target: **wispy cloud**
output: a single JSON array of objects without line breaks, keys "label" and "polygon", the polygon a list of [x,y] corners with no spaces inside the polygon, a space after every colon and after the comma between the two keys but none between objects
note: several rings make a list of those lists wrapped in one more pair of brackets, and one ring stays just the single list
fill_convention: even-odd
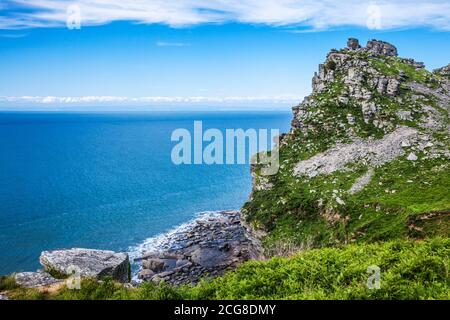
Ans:
[{"label": "wispy cloud", "polygon": [[190,43],[176,42],[172,42],[158,41],[157,43],[156,41],[156,46],[163,47],[184,47],[191,46],[191,44]]},{"label": "wispy cloud", "polygon": [[26,37],[28,35],[25,33],[19,33],[15,34],[17,33],[1,34],[0,32],[0,37],[3,38],[8,38],[13,39]]},{"label": "wispy cloud", "polygon": [[0,29],[7,29],[64,26],[68,18],[67,9],[70,5],[78,5],[81,11],[81,26],[101,25],[114,21],[130,21],[149,24],[158,23],[178,27],[208,23],[236,22],[277,26],[293,26],[304,27],[314,30],[324,30],[335,27],[346,26],[355,26],[382,29],[428,27],[450,31],[450,4],[448,0],[335,0],[170,0],[78,0],[3,0],[3,8],[0,17]]},{"label": "wispy cloud", "polygon": [[207,96],[185,96],[187,97],[177,96],[172,97],[166,96],[129,97],[117,96],[0,96],[0,103],[21,103],[44,104],[66,104],[70,105],[85,104],[172,104],[203,104],[207,103],[230,104],[262,103],[285,104],[293,104],[299,102],[298,96],[292,95],[286,95],[282,96],[225,96],[221,97]]}]

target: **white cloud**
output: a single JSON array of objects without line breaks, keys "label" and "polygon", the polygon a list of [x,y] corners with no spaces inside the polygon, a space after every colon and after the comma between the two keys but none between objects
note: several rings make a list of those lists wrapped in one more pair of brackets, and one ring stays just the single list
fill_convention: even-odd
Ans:
[{"label": "white cloud", "polygon": [[0,103],[14,103],[37,104],[49,105],[52,104],[64,105],[95,104],[203,104],[207,103],[228,104],[246,104],[261,103],[284,104],[292,105],[299,102],[298,96],[290,95],[284,96],[226,96],[222,97],[204,96],[173,97],[163,96],[133,97],[111,96],[0,96]]},{"label": "white cloud", "polygon": [[156,46],[163,47],[184,47],[192,45],[189,43],[176,42],[172,42],[158,41],[157,43],[156,41]]},{"label": "white cloud", "polygon": [[[280,26],[287,26],[306,27],[315,30],[322,30],[342,26],[355,26],[364,27],[375,25],[381,29],[408,28],[423,26],[446,30],[450,30],[450,2],[446,0],[345,0],[223,0],[81,0],[77,1],[69,0],[4,0],[3,5],[6,9],[7,14],[0,16],[0,29],[12,29],[49,26],[65,26],[67,18],[67,9],[69,5],[77,4],[81,10],[81,25],[86,26],[103,24],[115,21],[130,21],[149,24],[160,23],[178,27],[208,23],[236,22]],[[374,19],[373,10],[367,10],[370,5],[379,8],[379,24],[371,24],[370,21]],[[14,9],[18,5],[31,9],[26,11],[18,11]]]}]

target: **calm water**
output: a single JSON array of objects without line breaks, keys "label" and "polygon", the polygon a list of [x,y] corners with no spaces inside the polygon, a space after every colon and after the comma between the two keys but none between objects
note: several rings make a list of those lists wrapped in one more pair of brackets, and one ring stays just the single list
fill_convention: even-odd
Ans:
[{"label": "calm water", "polygon": [[207,113],[113,113],[109,114],[57,113],[0,113],[0,275],[16,271],[30,271],[39,268],[38,258],[41,251],[61,248],[82,247],[125,251],[148,238],[168,230],[193,218],[197,212],[238,208],[247,200],[251,185],[248,165],[187,165],[177,166],[172,164],[170,156],[174,143],[170,141],[171,132],[177,128],[193,129],[193,120],[203,120],[203,128],[274,128],[284,132],[288,130],[291,117],[289,112],[213,112]]}]

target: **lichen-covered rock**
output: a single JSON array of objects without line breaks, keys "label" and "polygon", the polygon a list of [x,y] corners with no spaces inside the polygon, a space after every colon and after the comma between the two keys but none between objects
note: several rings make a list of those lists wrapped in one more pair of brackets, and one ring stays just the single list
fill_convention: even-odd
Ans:
[{"label": "lichen-covered rock", "polygon": [[81,277],[94,277],[98,278],[109,277],[121,282],[129,282],[129,261],[128,254],[124,253],[118,253],[111,251],[76,248],[65,250],[45,251],[41,253],[40,262],[48,272],[66,275],[70,275],[78,272]]},{"label": "lichen-covered rock", "polygon": [[387,42],[377,40],[373,39],[373,40],[368,41],[367,46],[366,44],[365,50],[372,53],[388,56],[397,56],[398,54],[396,47],[391,44]]},{"label": "lichen-covered rock", "polygon": [[62,282],[62,280],[56,279],[46,272],[42,271],[38,271],[36,272],[25,272],[15,273],[15,279],[16,283],[24,287],[28,287],[30,288],[47,286]]},{"label": "lichen-covered rock", "polygon": [[361,46],[359,44],[359,40],[355,38],[349,38],[347,43],[347,47],[352,50],[355,50],[361,48]]}]

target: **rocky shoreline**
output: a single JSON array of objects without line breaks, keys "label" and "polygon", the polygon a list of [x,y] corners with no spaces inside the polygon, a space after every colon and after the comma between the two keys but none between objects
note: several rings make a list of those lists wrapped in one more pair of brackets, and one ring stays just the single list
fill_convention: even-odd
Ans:
[{"label": "rocky shoreline", "polygon": [[[43,288],[64,283],[64,279],[73,275],[75,270],[78,276],[101,279],[107,277],[111,277],[117,281],[138,286],[141,282],[150,281],[156,283],[165,282],[173,285],[192,284],[198,283],[201,278],[223,275],[227,271],[232,270],[247,260],[260,258],[262,250],[259,242],[241,220],[241,215],[239,211],[218,211],[203,216],[167,235],[164,241],[157,241],[158,243],[142,250],[136,258],[130,259],[128,253],[117,253],[112,251],[77,248],[41,252],[40,262],[44,269],[33,272],[20,272],[14,274],[15,281],[21,286],[35,288]],[[130,261],[140,266],[136,277],[131,279]]]},{"label": "rocky shoreline", "polygon": [[209,217],[195,220],[187,229],[172,234],[166,245],[161,246],[165,249],[144,252],[140,258],[136,259],[141,265],[141,269],[138,274],[138,278],[142,281],[151,281],[157,283],[163,281],[174,285],[195,284],[202,278],[219,276],[229,270],[233,270],[239,265],[247,260],[261,258],[261,248],[259,242],[245,226],[241,221],[241,215],[239,211],[220,211]]}]

